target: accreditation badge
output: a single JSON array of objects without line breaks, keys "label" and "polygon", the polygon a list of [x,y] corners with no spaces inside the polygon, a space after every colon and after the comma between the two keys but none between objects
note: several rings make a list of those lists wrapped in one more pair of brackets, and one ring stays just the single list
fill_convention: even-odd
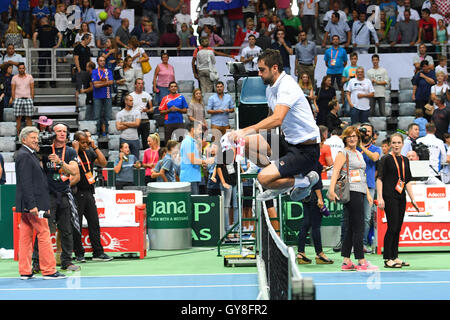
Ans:
[{"label": "accreditation badge", "polygon": [[89,184],[93,184],[95,183],[95,179],[92,173],[93,172],[88,171],[90,172],[85,173],[85,176]]}]

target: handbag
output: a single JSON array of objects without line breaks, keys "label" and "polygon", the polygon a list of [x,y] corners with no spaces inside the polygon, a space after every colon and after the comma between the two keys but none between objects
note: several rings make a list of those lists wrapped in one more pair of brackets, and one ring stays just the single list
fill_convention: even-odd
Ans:
[{"label": "handbag", "polygon": [[433,105],[429,103],[428,103],[424,106],[425,110],[425,114],[430,115],[430,116],[433,115],[434,109],[435,109]]},{"label": "handbag", "polygon": [[211,57],[210,54],[208,58],[209,68],[209,72],[210,70],[209,76],[211,81],[214,82],[218,80],[219,78],[219,74],[215,67],[214,66],[211,61]]},{"label": "handbag", "polygon": [[147,62],[141,62],[142,73],[145,74],[149,73],[152,69],[151,65],[150,65],[149,61],[145,61]]},{"label": "handbag", "polygon": [[[334,191],[335,191],[335,193],[339,198],[338,202],[344,204],[349,202],[350,200],[350,193],[349,172],[349,157],[347,152],[346,154],[346,168],[344,174],[341,169],[341,174],[337,180]],[[329,190],[327,193],[327,197],[329,198]]]}]

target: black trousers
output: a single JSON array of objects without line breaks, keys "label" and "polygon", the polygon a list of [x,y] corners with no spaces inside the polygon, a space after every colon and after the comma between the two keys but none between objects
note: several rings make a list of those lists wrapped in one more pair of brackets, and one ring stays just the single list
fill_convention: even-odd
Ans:
[{"label": "black trousers", "polygon": [[[57,226],[58,231],[61,235],[61,266],[66,267],[72,263],[73,239],[73,227],[71,221],[71,210],[69,201],[67,195],[61,194],[60,198],[53,193],[50,193],[50,213],[51,217],[49,221],[50,231],[54,234]],[[39,258],[38,245],[36,240],[35,242],[33,256],[33,261],[38,264]],[[56,226],[52,221],[54,220],[56,221]]]},{"label": "black trousers", "polygon": [[147,139],[150,133],[150,124],[149,120],[141,120],[141,122],[138,128],[137,127],[138,133],[138,134],[141,138],[142,145],[143,147],[142,149],[144,150],[148,148],[148,144]]},{"label": "black trousers", "polygon": [[398,254],[399,240],[401,230],[404,218],[406,207],[406,196],[402,199],[384,198],[385,204],[385,211],[387,222],[387,230],[384,239],[384,244],[383,259],[394,259],[398,258]]},{"label": "black trousers", "polygon": [[303,202],[303,220],[300,229],[298,241],[298,252],[305,252],[306,237],[310,228],[311,228],[311,234],[314,245],[315,251],[317,255],[323,251],[321,238],[321,234],[320,230],[322,219],[322,215],[318,206],[317,205],[317,196],[313,190],[311,193],[311,199],[307,202]]},{"label": "black trousers", "polygon": [[344,205],[344,214],[347,215],[347,222],[346,229],[342,246],[341,256],[344,257],[349,258],[351,254],[353,247],[355,259],[364,259],[363,243],[365,223],[364,222],[364,204],[365,194],[360,192],[350,191],[350,201]]},{"label": "black trousers", "polygon": [[[96,257],[102,255],[104,252],[103,246],[101,245],[100,236],[100,228],[98,214],[94,196],[91,191],[85,190],[79,190],[75,196],[79,216],[80,226],[82,226],[83,216],[86,218],[88,224],[89,238],[91,244],[93,249],[93,256]],[[73,241],[74,239],[74,251],[76,256],[80,256],[84,255],[85,251],[82,245],[82,240],[81,235],[74,231]]]}]

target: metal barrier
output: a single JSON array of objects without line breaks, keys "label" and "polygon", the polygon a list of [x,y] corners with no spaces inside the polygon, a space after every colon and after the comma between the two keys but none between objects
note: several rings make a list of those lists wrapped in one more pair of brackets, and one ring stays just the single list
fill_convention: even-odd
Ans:
[{"label": "metal barrier", "polygon": [[[65,64],[57,63],[57,58],[63,58],[63,54],[73,54],[73,48],[34,48],[26,47],[24,48],[15,48],[18,53],[25,53],[24,58],[28,71],[33,77],[35,81],[72,81],[72,63]],[[381,44],[378,46],[372,45],[349,46],[349,50],[366,49],[371,53],[376,53],[398,51],[399,54],[403,48],[411,48],[415,47],[416,52],[418,52],[419,45],[411,46],[408,44],[397,44],[394,46],[387,44]],[[182,52],[184,56],[191,56],[185,52],[195,51],[195,48],[182,48],[182,49],[167,47],[143,48],[151,56],[158,56],[163,52],[176,52],[175,56]],[[448,61],[450,50],[450,43],[437,45],[425,44],[427,47],[431,47],[434,51],[427,51],[427,54],[432,55],[442,54],[447,56]],[[226,46],[214,48],[217,50],[229,54],[234,50],[240,50],[242,47]],[[94,57],[98,56],[98,52],[102,49],[95,48],[91,48],[91,52]],[[325,51],[330,45],[323,47],[318,45],[317,48],[319,52]],[[122,56],[126,55],[126,48],[121,48]],[[3,47],[0,51],[2,53],[7,50]],[[69,69],[64,73],[64,67]],[[435,50],[439,48],[439,53]]]}]

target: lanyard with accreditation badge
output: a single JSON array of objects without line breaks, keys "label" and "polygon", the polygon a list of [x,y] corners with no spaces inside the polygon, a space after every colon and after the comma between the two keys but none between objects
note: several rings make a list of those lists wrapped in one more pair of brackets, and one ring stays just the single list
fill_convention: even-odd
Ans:
[{"label": "lanyard with accreditation badge", "polygon": [[85,174],[85,176],[89,184],[94,184],[95,182],[95,178],[94,178],[92,173],[91,170],[89,158],[87,156],[85,151],[83,151],[85,158],[87,162],[88,168],[88,172],[86,169],[79,155],[78,157],[79,161],[82,167]]},{"label": "lanyard with accreditation badge", "polygon": [[[402,176],[400,174],[400,169],[395,155],[393,154],[395,153],[391,153],[392,156],[394,160],[396,167],[397,167],[398,175],[399,178],[397,183],[395,187],[395,190],[400,194],[402,193],[406,182],[402,180]],[[403,179],[405,180],[405,164],[403,156],[402,157],[402,165]]]},{"label": "lanyard with accreditation badge", "polygon": [[[62,167],[58,170],[57,166],[56,168],[56,163],[53,164],[54,168],[59,172],[54,174],[53,178],[57,181],[57,180],[61,180],[63,182],[67,181],[70,177],[64,173],[64,171],[62,168]],[[65,153],[66,149],[66,145],[65,144],[62,153],[61,162],[64,162]],[[55,146],[56,145],[52,144],[52,153],[55,154]]]}]

